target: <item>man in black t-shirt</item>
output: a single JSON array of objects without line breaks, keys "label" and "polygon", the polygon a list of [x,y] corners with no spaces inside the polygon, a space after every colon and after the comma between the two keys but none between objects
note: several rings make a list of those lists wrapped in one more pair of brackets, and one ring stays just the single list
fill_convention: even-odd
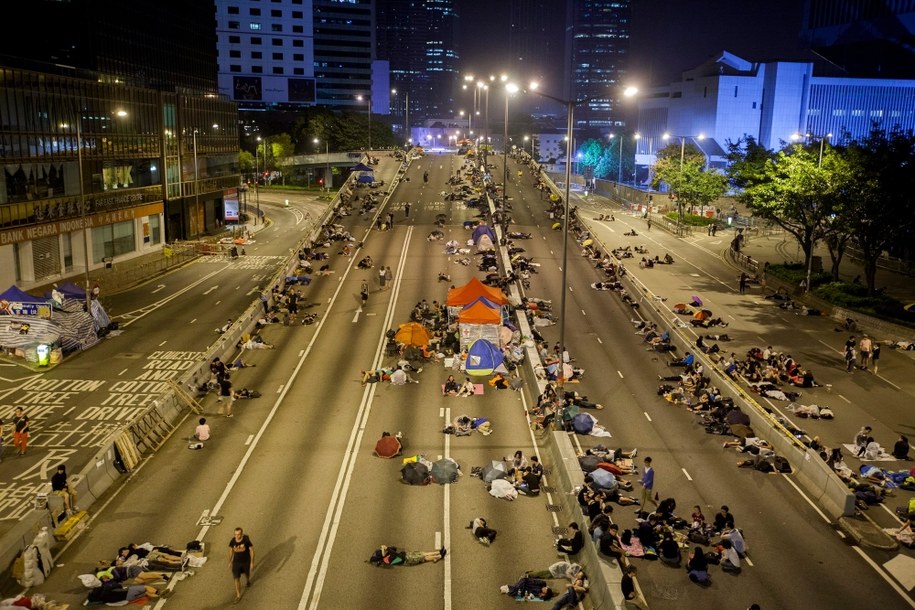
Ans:
[{"label": "man in black t-shirt", "polygon": [[229,550],[228,563],[233,576],[236,595],[234,603],[238,603],[241,598],[241,575],[244,574],[246,578],[246,587],[250,586],[252,579],[251,575],[253,571],[255,554],[253,544],[248,536],[244,534],[242,528],[236,528],[233,537],[229,543]]}]

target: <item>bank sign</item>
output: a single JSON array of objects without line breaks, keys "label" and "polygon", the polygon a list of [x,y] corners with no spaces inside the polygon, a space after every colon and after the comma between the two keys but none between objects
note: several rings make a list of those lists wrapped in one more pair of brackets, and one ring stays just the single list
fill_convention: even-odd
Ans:
[{"label": "bank sign", "polygon": [[38,302],[21,302],[0,300],[0,315],[31,316],[47,319],[51,319],[51,308],[50,303],[46,302],[36,303]]}]

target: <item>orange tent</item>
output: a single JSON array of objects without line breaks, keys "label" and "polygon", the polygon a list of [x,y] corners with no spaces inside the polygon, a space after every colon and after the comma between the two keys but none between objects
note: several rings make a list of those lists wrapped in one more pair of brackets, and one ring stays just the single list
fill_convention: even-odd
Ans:
[{"label": "orange tent", "polygon": [[495,303],[502,305],[509,303],[507,298],[501,289],[484,285],[481,281],[473,277],[466,285],[449,290],[447,298],[447,306],[462,306],[467,304],[482,296]]},{"label": "orange tent", "polygon": [[477,302],[463,309],[458,316],[458,322],[465,324],[500,324],[501,320],[501,316],[499,310],[488,307],[483,302],[477,301]]}]

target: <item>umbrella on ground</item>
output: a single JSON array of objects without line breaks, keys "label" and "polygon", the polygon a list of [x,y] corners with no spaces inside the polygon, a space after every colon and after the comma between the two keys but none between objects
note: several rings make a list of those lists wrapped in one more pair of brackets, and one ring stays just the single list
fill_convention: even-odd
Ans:
[{"label": "umbrella on ground", "polygon": [[594,426],[594,422],[590,415],[586,413],[579,413],[572,418],[572,426],[575,432],[583,435],[590,434]]},{"label": "umbrella on ground", "polygon": [[729,427],[729,433],[740,438],[746,438],[753,435],[754,433],[751,427],[743,424],[734,424]]},{"label": "umbrella on ground", "polygon": [[693,315],[693,319],[702,321],[707,319],[712,316],[710,310],[700,310]]},{"label": "umbrella on ground", "polygon": [[596,486],[602,489],[612,490],[619,486],[615,476],[611,473],[602,469],[598,469],[591,473],[590,474],[592,480]]},{"label": "umbrella on ground", "polygon": [[595,455],[583,455],[578,458],[581,469],[586,473],[590,473],[598,469],[598,465],[601,461],[601,458]]},{"label": "umbrella on ground", "polygon": [[372,167],[368,166],[363,163],[360,163],[349,169],[352,171],[372,172],[374,171]]},{"label": "umbrella on ground", "polygon": [[693,305],[697,307],[702,307],[703,303],[702,299],[698,296],[696,295],[692,295],[691,297],[691,301]]},{"label": "umbrella on ground", "polygon": [[404,465],[401,471],[403,481],[411,485],[423,485],[429,483],[429,470],[426,465],[418,462],[411,462]]},{"label": "umbrella on ground", "polygon": [[457,462],[450,458],[443,458],[433,463],[431,474],[433,481],[441,485],[457,482],[459,475],[459,466]]},{"label": "umbrella on ground", "polygon": [[396,437],[389,435],[385,435],[378,440],[375,446],[374,454],[379,457],[388,459],[400,455],[402,452],[402,444]]},{"label": "umbrella on ground", "polygon": [[497,479],[503,479],[508,477],[508,471],[509,469],[505,462],[494,460],[487,465],[483,467],[481,477],[485,482],[490,483]]},{"label": "umbrella on ground", "polygon": [[415,322],[412,322],[400,325],[398,330],[394,338],[396,342],[406,345],[412,345],[417,346],[426,345],[430,341],[431,337],[428,331],[422,324]]}]

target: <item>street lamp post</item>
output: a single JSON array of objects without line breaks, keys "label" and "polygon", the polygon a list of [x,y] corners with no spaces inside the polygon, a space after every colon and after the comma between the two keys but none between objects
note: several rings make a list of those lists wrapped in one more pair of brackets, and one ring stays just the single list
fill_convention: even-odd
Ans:
[{"label": "street lamp post", "polygon": [[[818,138],[820,143],[817,168],[820,169],[822,165],[825,144],[827,140],[833,136],[831,132],[824,135],[818,136],[809,133],[805,134],[807,139]],[[812,274],[813,256],[816,240],[814,239],[811,244],[807,269],[805,289],[805,293],[809,293],[811,284]],[[799,134],[794,134],[791,137],[793,141],[803,137]]]},{"label": "street lamp post", "polygon": [[573,123],[574,107],[578,104],[585,103],[589,100],[576,101],[572,100],[565,100],[545,94],[536,90],[536,84],[532,84],[530,92],[545,98],[550,99],[565,106],[567,115],[566,135],[567,148],[566,153],[565,182],[564,200],[562,258],[562,290],[561,294],[559,324],[560,368],[563,364],[562,359],[565,352],[565,326],[567,282],[568,238],[569,231],[571,163],[573,144]]},{"label": "street lamp post", "polygon": [[[622,171],[622,167],[623,139],[624,139],[622,135],[620,135],[619,142],[619,147],[618,170],[618,189],[621,184]],[[616,135],[611,133],[608,137],[612,140]]]},{"label": "street lamp post", "polygon": [[[666,133],[662,135],[662,139],[667,140],[672,137],[679,138],[681,143],[680,166],[680,188],[682,188],[685,156],[685,143],[687,138],[701,140],[705,139],[703,134],[694,135],[674,135]],[[683,206],[679,190],[677,196],[678,217],[677,226],[677,235],[681,237],[681,232],[683,221]]]},{"label": "street lamp post", "polygon": [[371,152],[371,121],[372,117],[371,96],[369,95],[358,95],[357,98],[358,101],[367,101],[368,125],[368,147],[367,152]]},{"label": "street lamp post", "polygon": [[81,221],[83,237],[84,255],[84,272],[87,313],[91,314],[90,258],[89,255],[89,248],[86,201],[85,194],[81,128],[82,112],[78,104],[76,111],[75,121],[79,186],[79,200],[81,215]]},{"label": "street lamp post", "polygon": [[503,203],[507,203],[507,162],[508,140],[509,103],[509,98],[510,94],[515,93],[519,90],[519,87],[513,83],[507,83],[505,86],[505,105],[504,128],[503,151]]},{"label": "street lamp post", "polygon": [[[324,185],[330,191],[330,185],[329,181],[331,176],[329,166],[329,141],[325,140],[325,160],[326,164],[325,168]],[[313,138],[313,143],[317,145],[321,141],[317,138]]]},{"label": "street lamp post", "polygon": [[256,163],[255,190],[256,203],[257,209],[257,213],[254,222],[255,226],[256,225],[260,216],[259,193],[259,171],[258,156],[260,147],[260,143],[262,139],[259,135],[256,139],[256,144],[255,159]]},{"label": "street lamp post", "polygon": [[[403,132],[405,141],[410,137],[409,126],[409,91],[404,92],[405,97],[404,116],[404,128]],[[397,96],[398,92],[397,89],[392,89],[391,93]]]}]

